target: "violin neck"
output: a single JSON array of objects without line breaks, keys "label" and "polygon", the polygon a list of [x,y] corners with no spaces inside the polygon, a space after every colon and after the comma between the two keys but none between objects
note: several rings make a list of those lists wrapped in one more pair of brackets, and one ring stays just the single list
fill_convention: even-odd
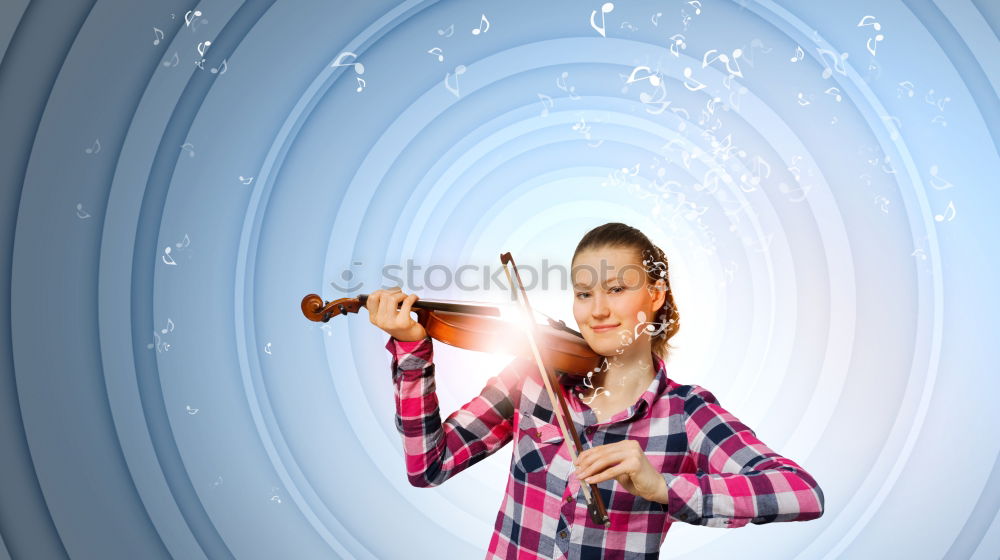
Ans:
[{"label": "violin neck", "polygon": [[[467,304],[447,302],[417,300],[411,307],[415,309],[423,309],[455,313],[462,313],[500,317],[499,308],[487,305]],[[368,298],[368,294],[363,294],[358,296],[361,306],[365,306]]]}]

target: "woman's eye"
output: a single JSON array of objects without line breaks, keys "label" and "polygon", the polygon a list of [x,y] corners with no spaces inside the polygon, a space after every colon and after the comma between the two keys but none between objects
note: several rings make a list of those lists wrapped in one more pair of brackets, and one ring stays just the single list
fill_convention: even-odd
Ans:
[{"label": "woman's eye", "polygon": [[582,299],[587,296],[590,295],[586,292],[578,292],[577,291],[576,296],[578,299]]},{"label": "woman's eye", "polygon": [[614,293],[620,293],[624,291],[624,290],[625,289],[620,286],[615,286],[611,288],[610,287],[609,292]]}]

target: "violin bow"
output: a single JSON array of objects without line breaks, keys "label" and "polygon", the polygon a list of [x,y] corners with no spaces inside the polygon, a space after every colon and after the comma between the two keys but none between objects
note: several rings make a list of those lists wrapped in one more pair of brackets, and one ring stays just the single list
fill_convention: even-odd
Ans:
[{"label": "violin bow", "polygon": [[[576,431],[567,429],[567,422],[571,422],[571,418],[567,404],[561,392],[554,389],[558,382],[552,370],[546,367],[543,361],[534,336],[534,323],[532,319],[530,326],[526,323],[527,337],[548,395],[553,405],[553,413],[556,417],[565,441],[571,442],[569,448],[571,459],[574,463],[582,449],[582,444]],[[581,481],[581,487],[588,505],[588,513],[592,521],[597,524],[608,526],[610,522],[606,509],[596,484],[587,484]],[[508,262],[513,269],[521,295],[521,300],[529,318],[534,316],[529,302],[511,253],[507,252],[500,255],[512,292],[514,287],[510,272],[507,267]],[[554,406],[558,401],[558,409]]]}]

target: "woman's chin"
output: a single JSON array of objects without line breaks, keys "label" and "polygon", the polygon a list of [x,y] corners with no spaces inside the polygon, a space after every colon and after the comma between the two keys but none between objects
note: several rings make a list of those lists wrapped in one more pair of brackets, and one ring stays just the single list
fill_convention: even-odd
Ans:
[{"label": "woman's chin", "polygon": [[608,341],[599,339],[597,340],[591,340],[587,342],[594,352],[605,357],[610,357],[618,354],[618,345]]}]

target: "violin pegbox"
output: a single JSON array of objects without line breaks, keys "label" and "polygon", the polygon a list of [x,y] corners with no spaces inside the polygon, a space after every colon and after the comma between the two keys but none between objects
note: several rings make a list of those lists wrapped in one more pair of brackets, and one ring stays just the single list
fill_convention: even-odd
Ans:
[{"label": "violin pegbox", "polygon": [[362,305],[359,298],[342,298],[329,302],[325,302],[318,294],[308,294],[302,300],[301,307],[303,314],[310,320],[318,322],[327,322],[333,317],[350,313],[358,313]]}]

